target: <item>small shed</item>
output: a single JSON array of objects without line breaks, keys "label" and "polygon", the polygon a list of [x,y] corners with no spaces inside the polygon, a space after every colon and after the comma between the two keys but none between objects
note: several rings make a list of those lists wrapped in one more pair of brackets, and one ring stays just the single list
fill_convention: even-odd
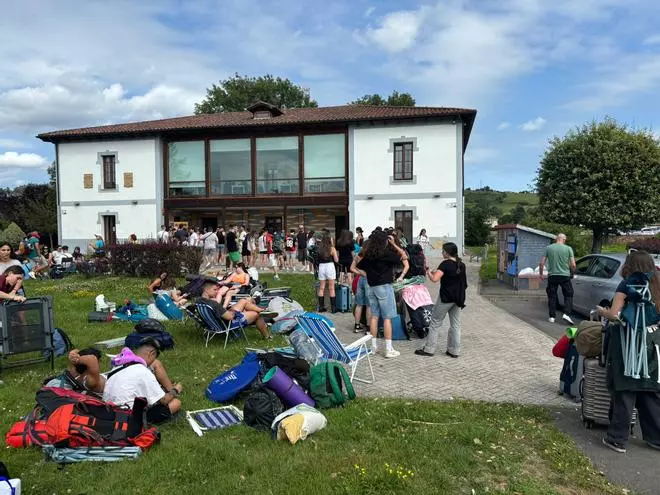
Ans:
[{"label": "small shed", "polygon": [[556,235],[521,225],[505,224],[493,227],[497,235],[498,269],[498,279],[509,285],[515,290],[532,290],[545,289],[546,283],[539,275],[539,261],[544,256],[546,248],[554,241]]}]

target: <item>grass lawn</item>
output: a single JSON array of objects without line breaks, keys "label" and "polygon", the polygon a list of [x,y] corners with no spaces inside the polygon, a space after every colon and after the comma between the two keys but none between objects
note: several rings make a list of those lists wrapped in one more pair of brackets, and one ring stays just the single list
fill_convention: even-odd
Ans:
[{"label": "grass lawn", "polygon": [[489,245],[487,259],[482,261],[480,268],[480,279],[483,281],[489,280],[493,280],[497,279],[497,245]]},{"label": "grass lawn", "polygon": [[[52,463],[45,463],[38,449],[4,449],[1,458],[14,476],[22,477],[25,494],[138,494],[192,493],[196,495],[226,493],[312,493],[316,494],[423,493],[469,494],[474,493],[578,494],[622,493],[607,483],[576,449],[573,442],[554,427],[548,413],[542,408],[457,401],[447,403],[390,399],[358,399],[345,408],[325,411],[328,419],[327,428],[295,446],[272,440],[268,434],[240,426],[198,437],[184,420],[161,427],[162,441],[138,460],[118,463],[87,463],[67,466],[62,470]],[[131,329],[130,323],[87,323],[86,317],[96,295],[103,292],[108,300],[120,302],[129,297],[137,299],[144,297],[147,280],[107,277],[87,279],[76,277],[56,281],[27,283],[29,295],[53,295],[56,326],[65,329],[77,346],[83,347],[104,339],[126,335]],[[172,379],[184,382],[183,408],[195,409],[213,406],[203,395],[209,380],[241,359],[244,345],[236,341],[223,350],[220,341],[212,341],[207,350],[193,322],[166,324],[177,345],[161,357]],[[0,388],[0,433],[3,437],[12,424],[33,407],[34,393],[44,377],[52,373],[46,364],[5,370]],[[295,298],[310,309],[314,302],[311,276],[284,275],[279,285],[293,285]],[[262,344],[255,329],[247,332],[252,346]],[[64,367],[64,358],[57,359],[57,369]]]}]

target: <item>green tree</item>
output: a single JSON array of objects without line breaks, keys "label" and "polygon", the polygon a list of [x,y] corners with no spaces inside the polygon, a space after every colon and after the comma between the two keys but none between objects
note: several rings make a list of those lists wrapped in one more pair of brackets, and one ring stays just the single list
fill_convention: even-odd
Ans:
[{"label": "green tree", "polygon": [[50,187],[46,189],[41,197],[26,197],[23,201],[19,209],[20,215],[24,223],[31,230],[39,231],[39,233],[48,235],[50,247],[53,248],[53,235],[57,233],[57,213],[55,192],[54,188]]},{"label": "green tree", "polygon": [[488,212],[479,206],[473,206],[465,208],[465,243],[469,246],[481,246],[487,243],[491,233],[491,228],[488,222]]},{"label": "green tree", "polygon": [[360,105],[383,106],[415,106],[415,99],[408,93],[399,93],[398,91],[394,91],[391,95],[385,98],[378,94],[367,94],[349,103],[351,105]]},{"label": "green tree", "polygon": [[16,223],[11,222],[8,226],[0,235],[0,242],[7,242],[11,245],[13,249],[17,249],[20,243],[26,235]]},{"label": "green tree", "polygon": [[318,107],[317,101],[311,99],[309,90],[295,84],[288,79],[273,76],[269,74],[257,77],[242,76],[237,73],[230,78],[222,80],[208,88],[206,97],[199,103],[195,103],[194,114],[244,111],[256,101],[261,100],[281,108]]},{"label": "green tree", "polygon": [[633,130],[611,119],[600,122],[592,122],[572,130],[563,138],[553,138],[541,161],[536,183],[540,201],[540,209],[547,221],[587,228],[593,232],[591,252],[600,252],[608,233],[618,230],[629,230],[641,227],[660,218],[660,202],[657,195],[660,190],[660,145],[650,132],[645,130]]},{"label": "green tree", "polygon": [[56,186],[56,163],[54,160],[48,168],[47,167],[47,172],[49,176],[49,184],[52,188]]},{"label": "green tree", "polygon": [[522,204],[518,203],[514,208],[511,213],[513,223],[517,224],[521,223],[524,218],[525,218],[526,212],[524,207]]}]

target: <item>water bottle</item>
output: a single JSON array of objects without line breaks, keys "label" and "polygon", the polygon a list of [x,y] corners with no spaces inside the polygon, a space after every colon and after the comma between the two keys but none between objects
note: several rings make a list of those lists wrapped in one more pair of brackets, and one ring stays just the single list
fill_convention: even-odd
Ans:
[{"label": "water bottle", "polygon": [[317,364],[321,356],[321,352],[303,330],[299,329],[295,329],[288,337],[290,343],[299,357],[306,360],[312,366]]}]

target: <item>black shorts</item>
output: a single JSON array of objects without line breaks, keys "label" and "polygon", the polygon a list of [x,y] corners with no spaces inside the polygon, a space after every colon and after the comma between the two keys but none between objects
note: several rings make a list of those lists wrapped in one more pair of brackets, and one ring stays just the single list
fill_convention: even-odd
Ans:
[{"label": "black shorts", "polygon": [[342,260],[340,259],[338,264],[339,264],[340,269],[343,271],[350,271],[350,268],[352,264],[353,260]]},{"label": "black shorts", "polygon": [[307,249],[298,249],[297,252],[297,258],[299,262],[305,262],[307,254]]},{"label": "black shorts", "polygon": [[260,254],[265,255],[267,254],[267,251],[259,251]]},{"label": "black shorts", "polygon": [[147,413],[146,417],[148,423],[153,424],[157,424],[166,422],[172,419],[172,415],[169,407],[158,402],[152,406],[147,409]]}]

